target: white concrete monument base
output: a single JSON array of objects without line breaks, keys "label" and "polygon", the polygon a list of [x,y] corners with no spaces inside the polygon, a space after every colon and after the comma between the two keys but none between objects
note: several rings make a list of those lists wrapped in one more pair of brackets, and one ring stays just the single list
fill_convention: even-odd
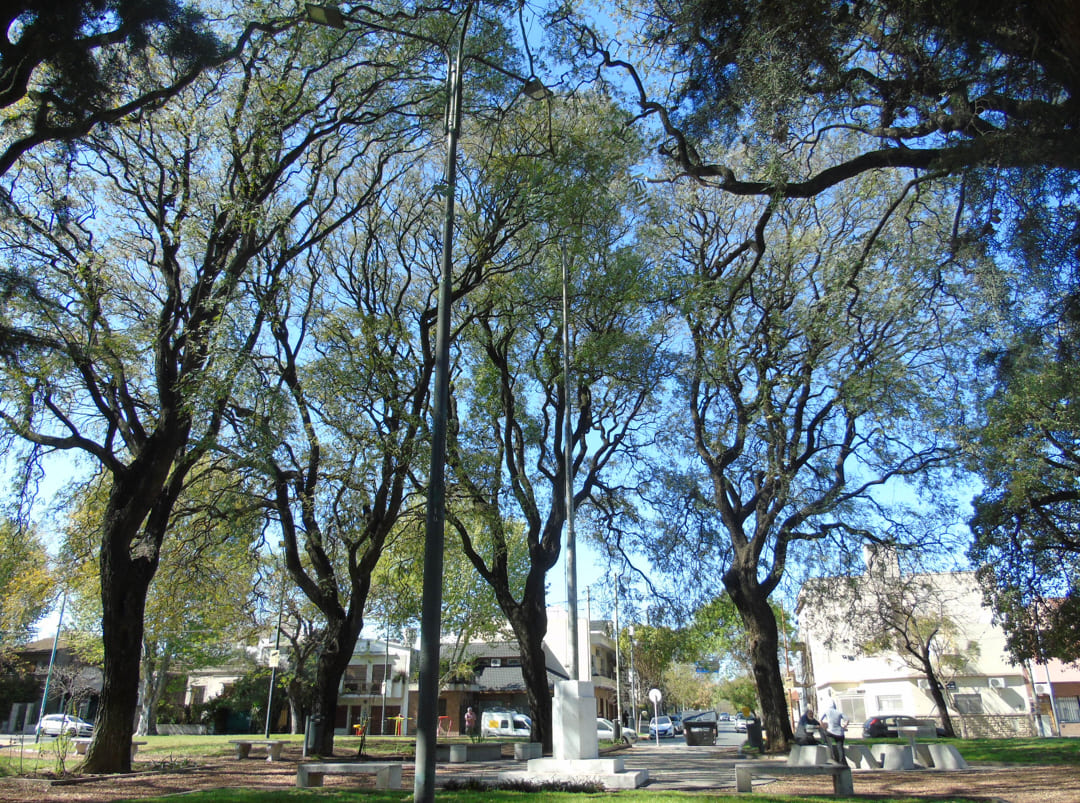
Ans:
[{"label": "white concrete monument base", "polygon": [[598,755],[598,744],[596,723],[597,711],[594,687],[590,681],[569,681],[556,682],[553,703],[553,755],[555,760],[597,759]]},{"label": "white concrete monument base", "polygon": [[587,782],[601,784],[607,789],[634,789],[648,780],[648,770],[625,770],[622,758],[599,758],[596,722],[596,702],[592,683],[585,681],[563,681],[556,684],[553,705],[553,758],[536,758],[529,760],[527,772],[516,771],[500,773],[500,779],[524,780],[539,783],[550,780]]}]

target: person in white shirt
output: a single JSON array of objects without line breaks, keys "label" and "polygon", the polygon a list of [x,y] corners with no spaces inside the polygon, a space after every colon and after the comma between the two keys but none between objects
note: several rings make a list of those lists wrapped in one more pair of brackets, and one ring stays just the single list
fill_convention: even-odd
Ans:
[{"label": "person in white shirt", "polygon": [[834,700],[823,717],[821,723],[831,742],[833,757],[836,762],[842,765],[846,765],[846,756],[844,748],[845,730],[848,722],[838,708]]}]

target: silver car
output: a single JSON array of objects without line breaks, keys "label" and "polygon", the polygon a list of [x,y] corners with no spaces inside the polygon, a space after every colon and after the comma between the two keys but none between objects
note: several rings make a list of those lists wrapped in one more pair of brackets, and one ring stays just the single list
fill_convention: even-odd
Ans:
[{"label": "silver car", "polygon": [[72,715],[52,714],[44,717],[38,722],[37,731],[38,735],[58,736],[62,734],[81,737],[90,737],[94,731],[92,724]]}]

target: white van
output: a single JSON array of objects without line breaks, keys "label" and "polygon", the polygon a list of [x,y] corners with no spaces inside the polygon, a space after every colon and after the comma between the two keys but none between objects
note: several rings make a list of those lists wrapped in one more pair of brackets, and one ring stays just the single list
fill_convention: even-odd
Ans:
[{"label": "white van", "polygon": [[529,716],[512,711],[486,711],[481,714],[480,723],[480,736],[485,737],[502,736],[500,737],[523,737],[528,738],[531,734],[531,720]]}]

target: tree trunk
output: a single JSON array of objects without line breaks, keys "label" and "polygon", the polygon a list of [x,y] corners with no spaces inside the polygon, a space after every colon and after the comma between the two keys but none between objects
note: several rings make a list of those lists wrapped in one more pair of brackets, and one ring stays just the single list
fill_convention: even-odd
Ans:
[{"label": "tree trunk", "polygon": [[137,713],[145,602],[149,583],[153,575],[146,562],[126,560],[123,570],[112,560],[105,559],[105,555],[118,550],[102,549],[101,577],[103,610],[102,633],[104,652],[103,684],[99,712],[96,718],[93,740],[89,746],[83,768],[84,773],[108,773],[131,772],[131,745]]},{"label": "tree trunk", "polygon": [[768,596],[756,580],[756,563],[748,569],[740,571],[735,565],[724,574],[723,582],[741,616],[749,642],[752,669],[760,703],[763,727],[768,736],[768,752],[788,752],[793,736],[786,694],[779,662],[779,635],[775,616],[768,602]]},{"label": "tree trunk", "polygon": [[139,713],[137,733],[141,736],[158,736],[158,708],[161,704],[161,699],[165,692],[165,685],[168,681],[168,645],[166,642],[158,661],[143,661],[143,680],[139,703]]},{"label": "tree trunk", "polygon": [[362,623],[350,629],[344,621],[338,622],[328,622],[325,641],[317,659],[316,670],[316,687],[311,715],[315,719],[313,745],[316,754],[326,757],[332,756],[334,747],[334,726],[341,678],[353,654]]},{"label": "tree trunk", "polygon": [[299,725],[303,716],[303,709],[301,699],[303,692],[302,684],[296,677],[287,684],[287,695],[290,713],[290,734],[297,734],[299,731]]},{"label": "tree trunk", "polygon": [[522,672],[531,709],[532,725],[531,740],[542,743],[545,753],[553,749],[553,726],[552,699],[547,677],[547,664],[542,642],[547,631],[546,611],[542,599],[540,604],[523,604],[507,614],[518,642],[522,663]]},{"label": "tree trunk", "polygon": [[920,659],[923,665],[924,672],[930,688],[930,694],[941,716],[942,726],[946,736],[951,738],[955,737],[955,733],[944,694],[942,685],[937,678],[928,654],[924,654]]},{"label": "tree trunk", "polygon": [[100,573],[102,606],[103,682],[99,712],[95,721],[94,735],[82,767],[84,772],[99,774],[129,772],[131,767],[131,743],[139,707],[139,682],[143,643],[145,606],[149,586],[158,567],[161,545],[176,498],[182,486],[183,472],[170,473],[180,444],[186,442],[186,428],[180,427],[170,437],[155,433],[155,443],[147,448],[131,467],[113,475],[113,483],[103,518],[100,554]]}]

